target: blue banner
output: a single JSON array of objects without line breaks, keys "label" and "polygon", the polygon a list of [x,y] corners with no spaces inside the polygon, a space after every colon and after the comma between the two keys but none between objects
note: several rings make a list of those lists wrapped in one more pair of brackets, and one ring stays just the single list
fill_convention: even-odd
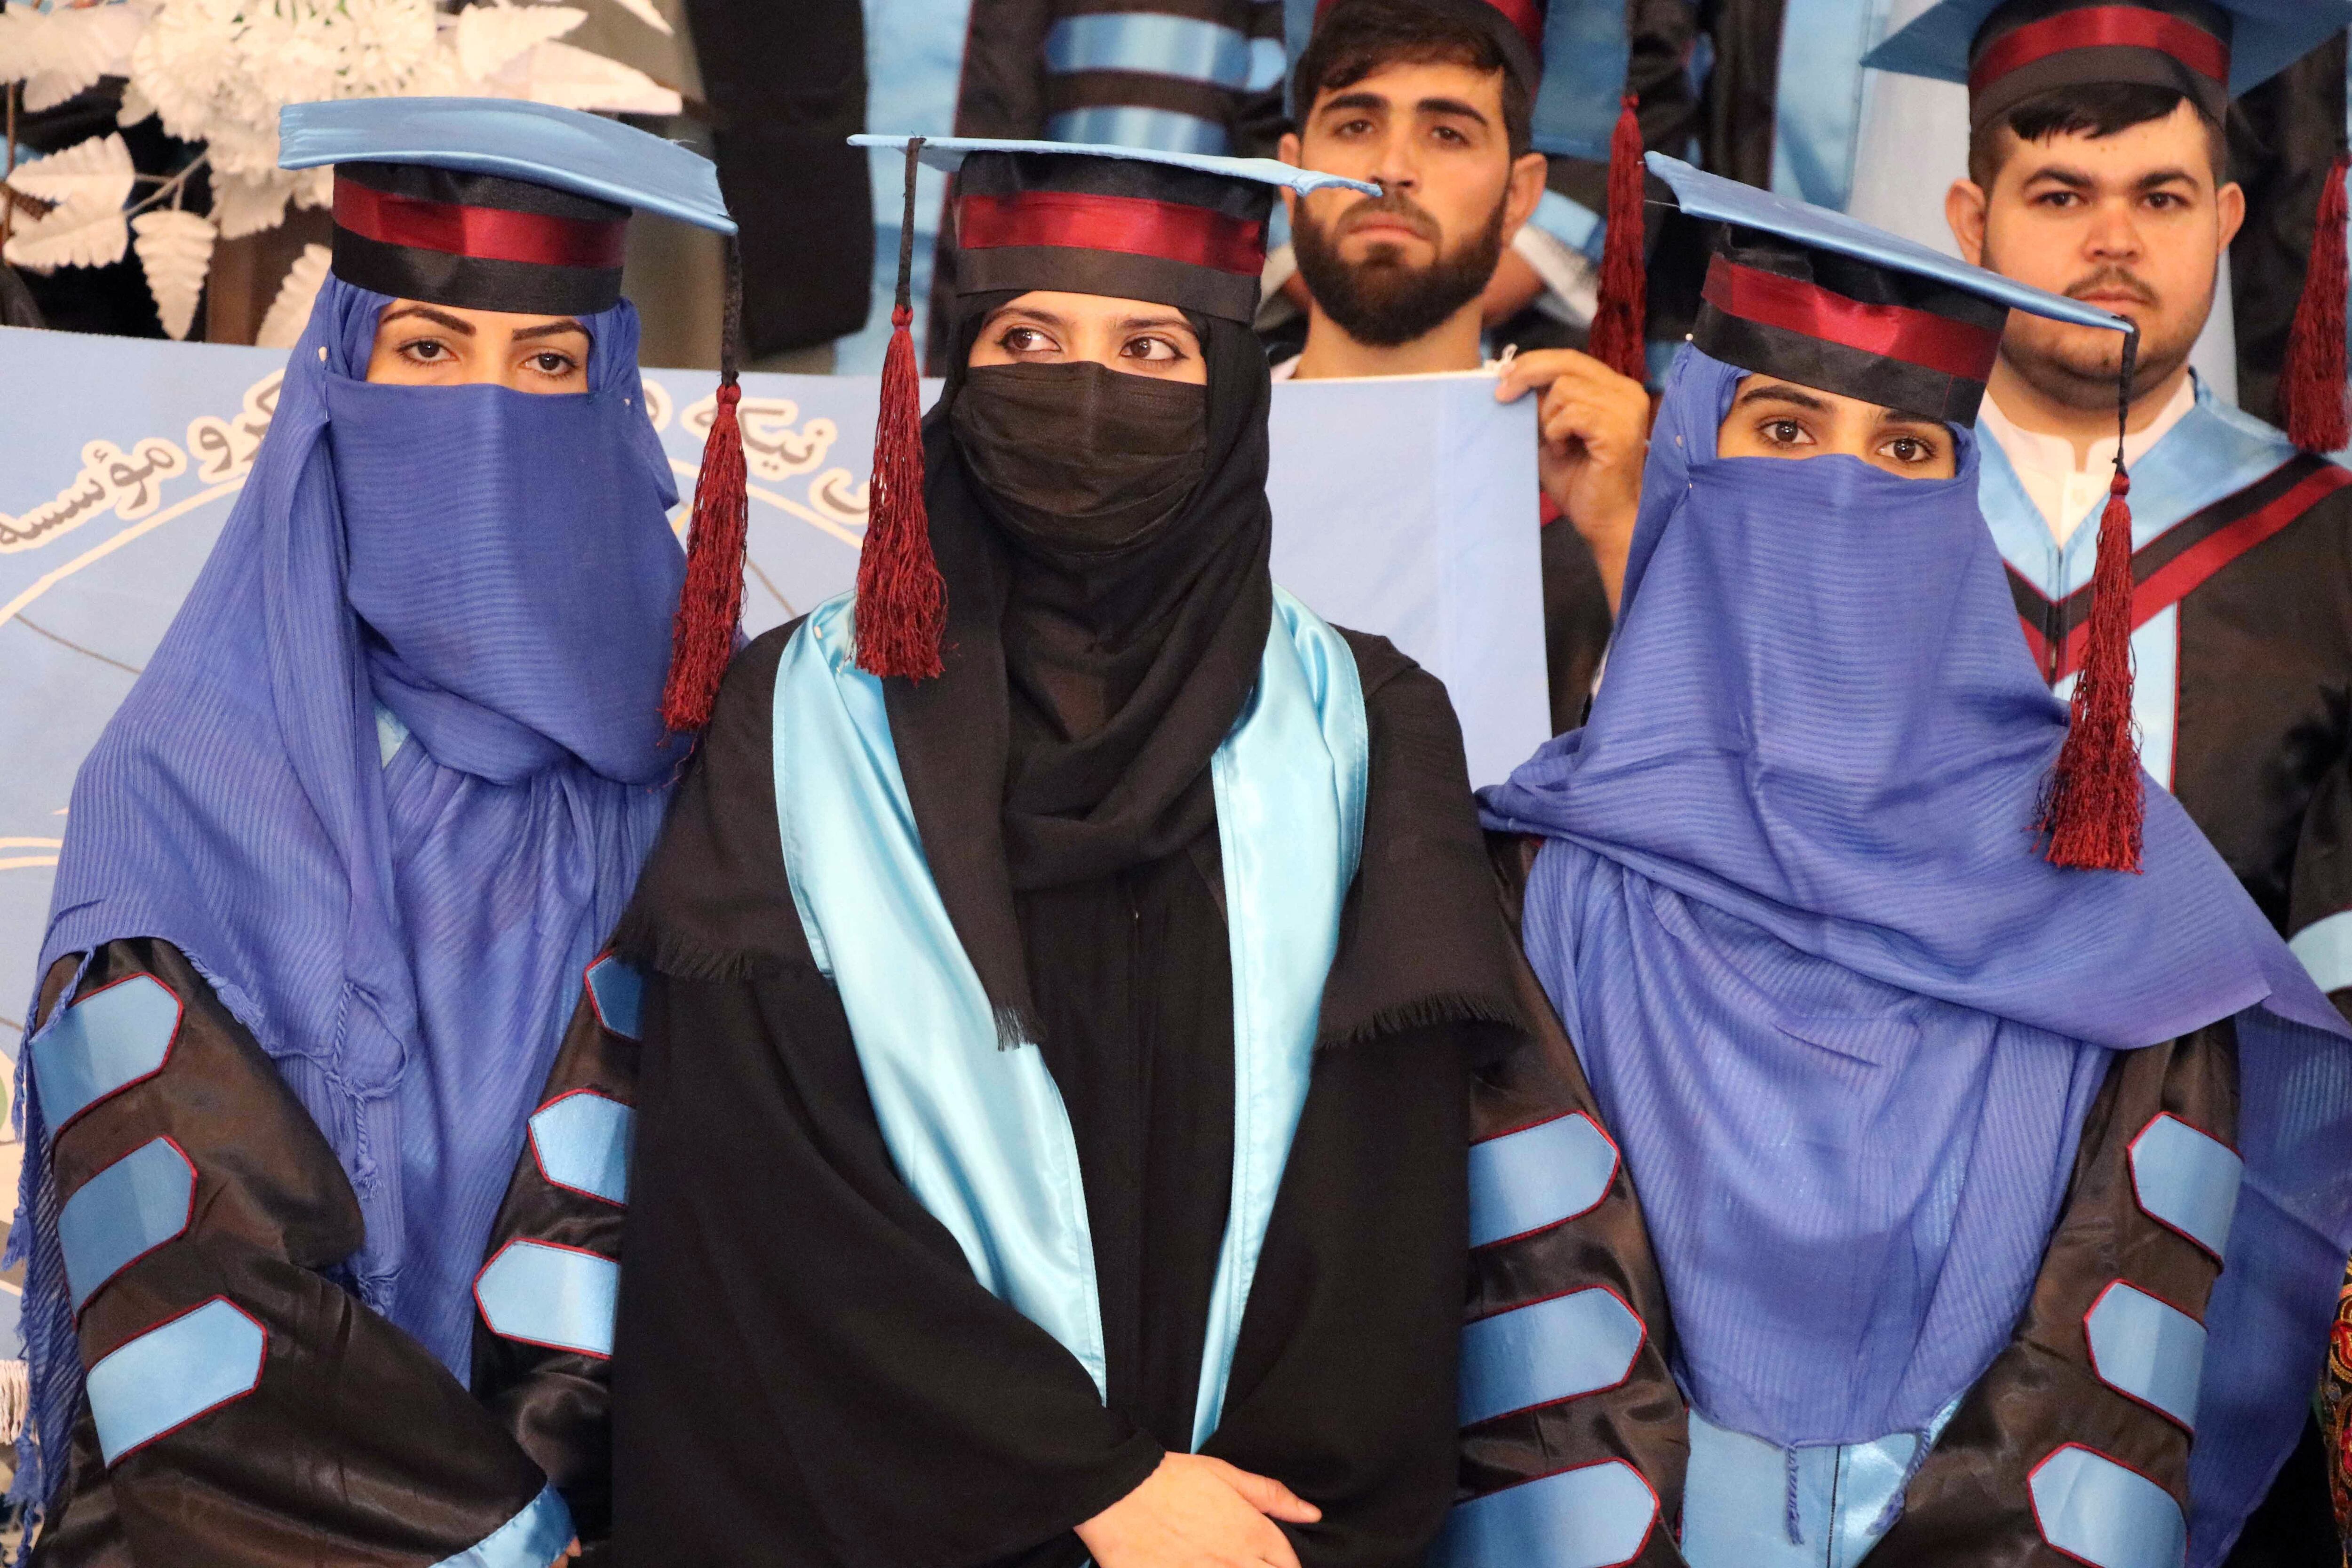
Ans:
[{"label": "blue banner", "polygon": [[[76,769],[152,653],[215,541],[270,420],[284,354],[275,351],[0,329],[0,1052],[16,1053]],[[1330,621],[1385,635],[1445,681],[1462,717],[1475,780],[1496,783],[1547,735],[1532,399],[1497,406],[1489,376],[1474,374],[1277,385],[1273,406],[1275,576]],[[785,622],[852,584],[864,524],[877,383],[871,377],[751,375],[740,407],[751,500],[744,622],[752,635]],[[715,375],[706,372],[647,372],[647,404],[684,491],[690,493],[714,406]]]}]

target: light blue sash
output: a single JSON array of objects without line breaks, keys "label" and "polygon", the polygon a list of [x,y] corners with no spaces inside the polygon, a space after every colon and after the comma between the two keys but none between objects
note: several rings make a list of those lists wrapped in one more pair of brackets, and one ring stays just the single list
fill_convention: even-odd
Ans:
[{"label": "light blue sash", "polygon": [[[854,596],[843,595],[814,610],[783,652],[772,710],[774,768],[783,859],[814,958],[839,991],[884,1141],[907,1186],[956,1239],[981,1284],[1055,1337],[1105,1389],[1107,1371],[1087,1211],[1068,1116],[1041,1052],[995,1015],[931,879],[900,773],[879,681],[853,665]],[[1257,688],[1212,762],[1234,979],[1234,1178],[1212,1300],[1193,1432],[1195,1448],[1216,1428],[1247,1296],[1308,1084],[1325,977],[1337,950],[1339,910],[1360,855],[1369,757],[1363,699],[1352,655],[1338,634],[1279,588]]]}]

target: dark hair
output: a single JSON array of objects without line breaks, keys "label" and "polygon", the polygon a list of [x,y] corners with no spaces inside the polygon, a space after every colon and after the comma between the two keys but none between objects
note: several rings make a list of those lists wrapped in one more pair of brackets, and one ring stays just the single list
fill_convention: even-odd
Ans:
[{"label": "dark hair", "polygon": [[1500,73],[1502,115],[1511,158],[1528,152],[1531,142],[1531,98],[1529,85],[1513,71],[1499,42],[1479,23],[1410,0],[1349,0],[1335,8],[1317,27],[1297,64],[1292,81],[1294,119],[1303,125],[1318,96],[1350,87],[1385,67],[1402,63],[1461,65],[1484,74]]},{"label": "dark hair", "polygon": [[[2012,151],[2000,133],[2005,129],[2021,142],[2038,142],[2058,135],[2079,134],[2097,139],[2171,116],[2187,97],[2173,88],[2137,82],[2096,82],[2055,89],[2032,97],[1972,130],[1969,153],[1969,176],[1988,193]],[[2204,132],[2216,187],[2228,180],[2227,142],[2223,128],[2199,108],[2197,114]]]}]

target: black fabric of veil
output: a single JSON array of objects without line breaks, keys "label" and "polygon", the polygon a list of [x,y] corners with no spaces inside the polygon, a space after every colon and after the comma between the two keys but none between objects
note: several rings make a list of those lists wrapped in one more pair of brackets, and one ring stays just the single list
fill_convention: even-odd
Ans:
[{"label": "black fabric of veil", "polygon": [[886,682],[886,698],[909,797],[945,906],[994,1005],[1034,1028],[1039,1022],[1027,984],[1012,892],[1082,882],[1163,858],[1196,839],[1214,823],[1207,765],[1253,688],[1272,613],[1269,508],[1265,497],[1269,382],[1263,356],[1244,326],[1206,321],[1208,449],[1204,480],[1176,517],[1132,549],[1107,556],[1077,556],[1013,541],[992,517],[949,426],[971,347],[988,314],[1010,295],[966,297],[945,390],[925,422],[926,497],[933,547],[949,588],[942,678]]}]

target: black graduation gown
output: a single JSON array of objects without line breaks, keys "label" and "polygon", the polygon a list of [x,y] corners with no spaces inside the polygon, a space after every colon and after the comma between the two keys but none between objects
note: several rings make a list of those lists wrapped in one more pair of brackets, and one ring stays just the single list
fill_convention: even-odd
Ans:
[{"label": "black graduation gown", "polygon": [[[615,1545],[619,1563],[686,1568],[749,1563],[942,1568],[1081,1559],[1073,1529],[1126,1494],[1187,1438],[1230,1171],[1231,987],[1213,837],[1131,873],[1020,899],[1049,1065],[1070,1111],[1088,1199],[1109,1365],[1108,1405],[1075,1357],[974,1279],[956,1243],[901,1183],[884,1147],[838,995],[811,963],[780,855],[771,750],[771,705],[786,627],[755,642],[729,676],[704,752],[686,782],[618,942],[648,969],[644,1087],[617,1350]],[[1339,1019],[1327,993],[1322,1046],[1241,1330],[1222,1422],[1204,1451],[1280,1479],[1324,1510],[1320,1524],[1285,1528],[1311,1568],[1413,1563],[1435,1531],[1453,1487],[1454,1367],[1465,1228],[1465,1061],[1488,1017],[1509,1017],[1503,928],[1494,919],[1432,945],[1471,954],[1449,991],[1371,1018]],[[1362,872],[1342,932],[1359,938],[1365,886],[1399,874],[1431,843],[1476,852],[1457,733],[1439,686],[1377,639],[1350,637],[1366,688],[1372,772]]]},{"label": "black graduation gown", "polygon": [[[190,1173],[186,1223],[91,1286],[76,1323],[85,1369],[160,1326],[220,1300],[262,1328],[266,1344],[256,1380],[106,1464],[86,1393],[32,1554],[38,1568],[420,1568],[458,1559],[516,1517],[553,1480],[565,1495],[591,1564],[600,1559],[610,1458],[604,1358],[506,1341],[478,1319],[471,1391],[409,1335],[358,1300],[340,1270],[365,1235],[357,1197],[326,1139],[256,1042],[174,945],[144,938],[109,942],[89,958],[71,1001],[141,979],[163,986],[180,1005],[167,1037],[142,1044],[162,1062],[52,1131],[48,1152],[61,1205],[133,1152],[167,1138]],[[602,1197],[550,1183],[527,1142],[493,1229],[490,1253],[520,1238],[616,1255],[620,1207]],[[634,1092],[634,1043],[612,1028],[584,990],[542,1093],[542,1104],[585,1088],[627,1103]],[[53,1015],[78,967],[68,955],[47,977],[39,1016]]]},{"label": "black graduation gown", "polygon": [[[2226,1019],[2168,1043],[2118,1054],[2087,1115],[2070,1185],[2032,1295],[2008,1345],[1970,1388],[1908,1483],[1904,1514],[1863,1561],[1872,1568],[2053,1568],[2075,1560],[2042,1537],[2028,1485],[2032,1470],[2063,1447],[2074,1443],[2116,1459],[2161,1485],[2188,1514],[2189,1432],[2100,1375],[2090,1353],[2084,1319],[2108,1289],[2125,1280],[2202,1320],[2220,1259],[2145,1212],[2136,1197],[2128,1149],[2159,1118],[2168,1116],[2228,1146],[2237,1142],[2238,1085],[2234,1027]],[[1622,1159],[1598,1203],[1564,1222],[1493,1242],[1472,1252],[1467,1319],[1473,1322],[1594,1286],[1612,1289],[1643,1323],[1647,1334],[1622,1383],[1584,1395],[1486,1419],[1464,1428],[1459,1500],[1467,1502],[1581,1467],[1620,1460],[1638,1470],[1659,1501],[1655,1521],[1629,1564],[1638,1568],[1685,1568],[1677,1541],[1690,1449],[1687,1407],[1668,1369],[1675,1350],[1672,1313],[1643,1220],[1632,1173]],[[1522,1011],[1536,1022],[1528,1042],[1476,1074],[1471,1097],[1474,1145],[1577,1113],[1609,1130],[1574,1048],[1530,967],[1519,967]],[[1538,841],[1496,835],[1491,842],[1502,899],[1514,927]]]},{"label": "black graduation gown", "polygon": [[[2167,601],[2179,605],[2178,674],[2170,789],[2283,936],[2291,939],[2322,919],[2352,909],[2352,477],[2325,458],[2297,454],[2252,483],[2175,524],[2133,554],[2135,612],[2143,618]],[[2088,585],[2053,604],[2012,567],[2009,582],[2029,647],[2048,679],[2072,672],[2085,635],[2091,595]],[[2337,985],[2331,997],[2352,1016],[2352,987]]]}]

